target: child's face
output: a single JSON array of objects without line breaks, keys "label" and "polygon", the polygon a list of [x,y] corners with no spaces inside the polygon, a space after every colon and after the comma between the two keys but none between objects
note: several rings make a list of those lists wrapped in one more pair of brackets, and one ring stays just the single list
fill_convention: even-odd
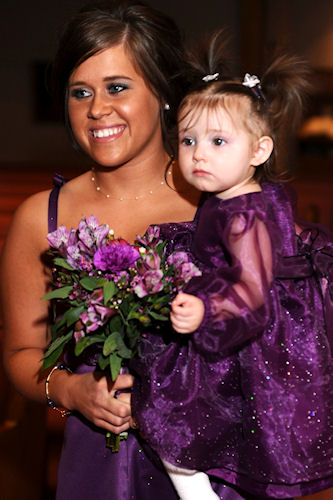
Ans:
[{"label": "child's face", "polygon": [[[201,111],[190,112],[179,124],[179,162],[182,173],[187,181],[201,191],[213,192],[221,197],[228,197],[228,190],[249,179],[249,183],[255,172],[255,168],[252,164],[254,147],[254,140],[238,120],[234,122],[229,114],[222,107],[212,111],[205,108]],[[232,196],[237,195],[237,190],[232,189]]]}]

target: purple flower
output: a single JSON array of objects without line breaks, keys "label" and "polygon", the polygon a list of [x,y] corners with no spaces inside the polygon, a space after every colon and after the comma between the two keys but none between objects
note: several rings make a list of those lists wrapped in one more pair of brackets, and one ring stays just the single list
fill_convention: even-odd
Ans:
[{"label": "purple flower", "polygon": [[82,323],[85,327],[87,332],[96,331],[101,325],[102,327],[103,323],[97,314],[93,306],[89,306],[88,310],[80,315],[80,319]]},{"label": "purple flower", "polygon": [[163,241],[159,239],[160,233],[160,227],[158,226],[149,226],[149,227],[143,237],[137,235],[136,240],[139,243],[144,246],[147,246],[151,248],[154,248]]},{"label": "purple flower", "polygon": [[112,244],[99,248],[96,252],[93,258],[93,261],[96,268],[103,271],[119,272],[128,269],[129,267],[133,267],[136,261],[140,257],[139,250],[127,244],[120,243],[118,244]]},{"label": "purple flower", "polygon": [[141,256],[141,258],[137,261],[136,266],[140,274],[144,274],[146,271],[151,270],[156,270],[160,269],[161,265],[161,259],[158,254],[152,251],[149,251]]},{"label": "purple flower", "polygon": [[76,231],[72,229],[69,232],[65,226],[59,226],[56,231],[47,234],[47,239],[51,247],[58,249],[62,255],[66,254],[67,247],[73,245],[77,242]]},{"label": "purple flower", "polygon": [[167,262],[169,265],[173,265],[177,267],[177,266],[181,265],[186,262],[189,262],[189,257],[187,253],[182,251],[175,251],[167,258]]},{"label": "purple flower", "polygon": [[67,254],[66,259],[69,264],[75,269],[90,271],[92,268],[92,260],[91,256],[88,255],[80,252],[80,249],[76,246],[69,246],[67,249]]},{"label": "purple flower", "polygon": [[100,317],[103,324],[105,323],[107,319],[108,319],[112,316],[117,312],[116,309],[112,308],[111,308],[97,304],[96,305],[95,303],[94,308],[96,312]]},{"label": "purple flower", "polygon": [[189,262],[183,262],[175,268],[175,279],[176,285],[181,286],[181,287],[187,283],[192,277],[199,276],[202,274],[201,272],[193,263]]},{"label": "purple flower", "polygon": [[163,270],[148,270],[144,275],[136,276],[133,281],[132,284],[133,289],[137,296],[141,298],[149,294],[159,293],[163,288],[163,281],[162,283],[163,275]]},{"label": "purple flower", "polygon": [[85,337],[84,326],[81,320],[78,320],[75,325],[75,327],[74,338],[76,343],[80,340]]},{"label": "purple flower", "polygon": [[91,216],[86,219],[82,219],[79,224],[78,232],[79,244],[78,242],[79,248],[83,251],[88,251],[89,253],[93,252],[97,248],[99,248],[106,238],[109,232],[109,225],[99,225],[96,217]]}]

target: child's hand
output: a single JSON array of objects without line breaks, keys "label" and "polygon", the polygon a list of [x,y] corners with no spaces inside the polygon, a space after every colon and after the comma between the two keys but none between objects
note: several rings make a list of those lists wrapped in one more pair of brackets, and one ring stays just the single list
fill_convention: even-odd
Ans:
[{"label": "child's hand", "polygon": [[170,317],[174,330],[182,334],[186,334],[191,333],[197,329],[203,320],[205,308],[202,300],[196,296],[184,293],[179,293],[175,298],[171,305],[171,312]]}]

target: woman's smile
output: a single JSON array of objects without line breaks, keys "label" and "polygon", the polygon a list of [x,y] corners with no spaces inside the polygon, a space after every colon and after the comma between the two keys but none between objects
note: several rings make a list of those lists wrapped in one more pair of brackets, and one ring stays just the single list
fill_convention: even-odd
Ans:
[{"label": "woman's smile", "polygon": [[125,124],[120,126],[106,127],[98,127],[90,130],[90,133],[95,140],[100,141],[101,139],[114,140],[119,137],[120,137],[123,132],[125,128]]}]

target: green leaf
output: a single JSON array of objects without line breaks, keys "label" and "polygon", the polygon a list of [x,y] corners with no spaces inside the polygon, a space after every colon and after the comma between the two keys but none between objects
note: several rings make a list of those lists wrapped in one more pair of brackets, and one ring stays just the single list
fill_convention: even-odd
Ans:
[{"label": "green leaf", "polygon": [[82,279],[81,279],[79,283],[80,283],[82,287],[89,291],[92,291],[104,285],[105,281],[103,278],[90,277],[86,277]]},{"label": "green leaf", "polygon": [[75,270],[72,266],[71,267],[65,259],[60,257],[56,257],[55,259],[54,257],[53,263],[58,266],[72,271],[76,271]]},{"label": "green leaf", "polygon": [[83,305],[78,306],[80,307],[72,308],[70,309],[65,312],[66,318],[66,325],[69,326],[70,326],[77,322],[81,314],[85,309],[85,306]]},{"label": "green leaf", "polygon": [[154,319],[160,321],[168,321],[170,317],[159,314],[153,311],[149,311],[148,314]]},{"label": "green leaf", "polygon": [[116,331],[113,331],[107,338],[104,343],[103,350],[103,355],[106,356],[110,355],[113,352],[117,350],[119,346],[122,342],[122,338],[120,333]]},{"label": "green leaf", "polygon": [[[60,320],[59,320],[53,325],[52,330],[52,336],[53,338],[53,333],[57,334],[54,336],[58,337],[61,332],[69,326],[76,322],[75,318],[77,314],[78,308],[73,308],[71,307],[65,311]],[[84,311],[84,306],[83,309]]]},{"label": "green leaf", "polygon": [[104,305],[108,305],[107,304],[112,297],[116,294],[117,290],[117,288],[113,281],[108,281],[104,284],[103,288],[104,300]]},{"label": "green leaf", "polygon": [[134,304],[128,313],[127,318],[129,320],[134,319],[138,319],[138,318],[140,315],[141,314],[136,311],[140,308],[140,304],[138,303],[136,304]]},{"label": "green leaf", "polygon": [[64,347],[69,340],[71,340],[73,333],[73,331],[72,331],[61,337],[59,337],[51,343],[49,347],[43,356],[42,360],[44,360],[42,368],[43,369],[47,368],[55,363],[58,358],[62,352]]},{"label": "green leaf", "polygon": [[109,364],[109,357],[104,357],[103,354],[100,354],[98,358],[98,364],[101,369],[101,370],[105,370],[105,369]]},{"label": "green leaf", "polygon": [[109,362],[111,374],[112,381],[115,381],[120,371],[122,361],[120,357],[117,356],[117,354],[113,353],[109,355]]},{"label": "green leaf", "polygon": [[58,288],[50,292],[42,297],[43,300],[48,300],[56,298],[59,298],[64,299],[68,297],[73,288],[73,286],[63,286],[65,287]]},{"label": "green leaf", "polygon": [[78,356],[89,346],[99,342],[103,342],[104,338],[103,336],[99,335],[95,335],[93,336],[87,336],[81,339],[76,343],[74,351],[76,356]]},{"label": "green leaf", "polygon": [[123,331],[123,322],[121,317],[119,314],[115,314],[117,315],[112,316],[109,322],[108,323],[108,327],[110,332],[117,331]]},{"label": "green leaf", "polygon": [[162,265],[163,263],[163,252],[164,248],[166,245],[166,241],[164,241],[160,243],[155,247],[155,251],[158,253],[162,260]]}]

